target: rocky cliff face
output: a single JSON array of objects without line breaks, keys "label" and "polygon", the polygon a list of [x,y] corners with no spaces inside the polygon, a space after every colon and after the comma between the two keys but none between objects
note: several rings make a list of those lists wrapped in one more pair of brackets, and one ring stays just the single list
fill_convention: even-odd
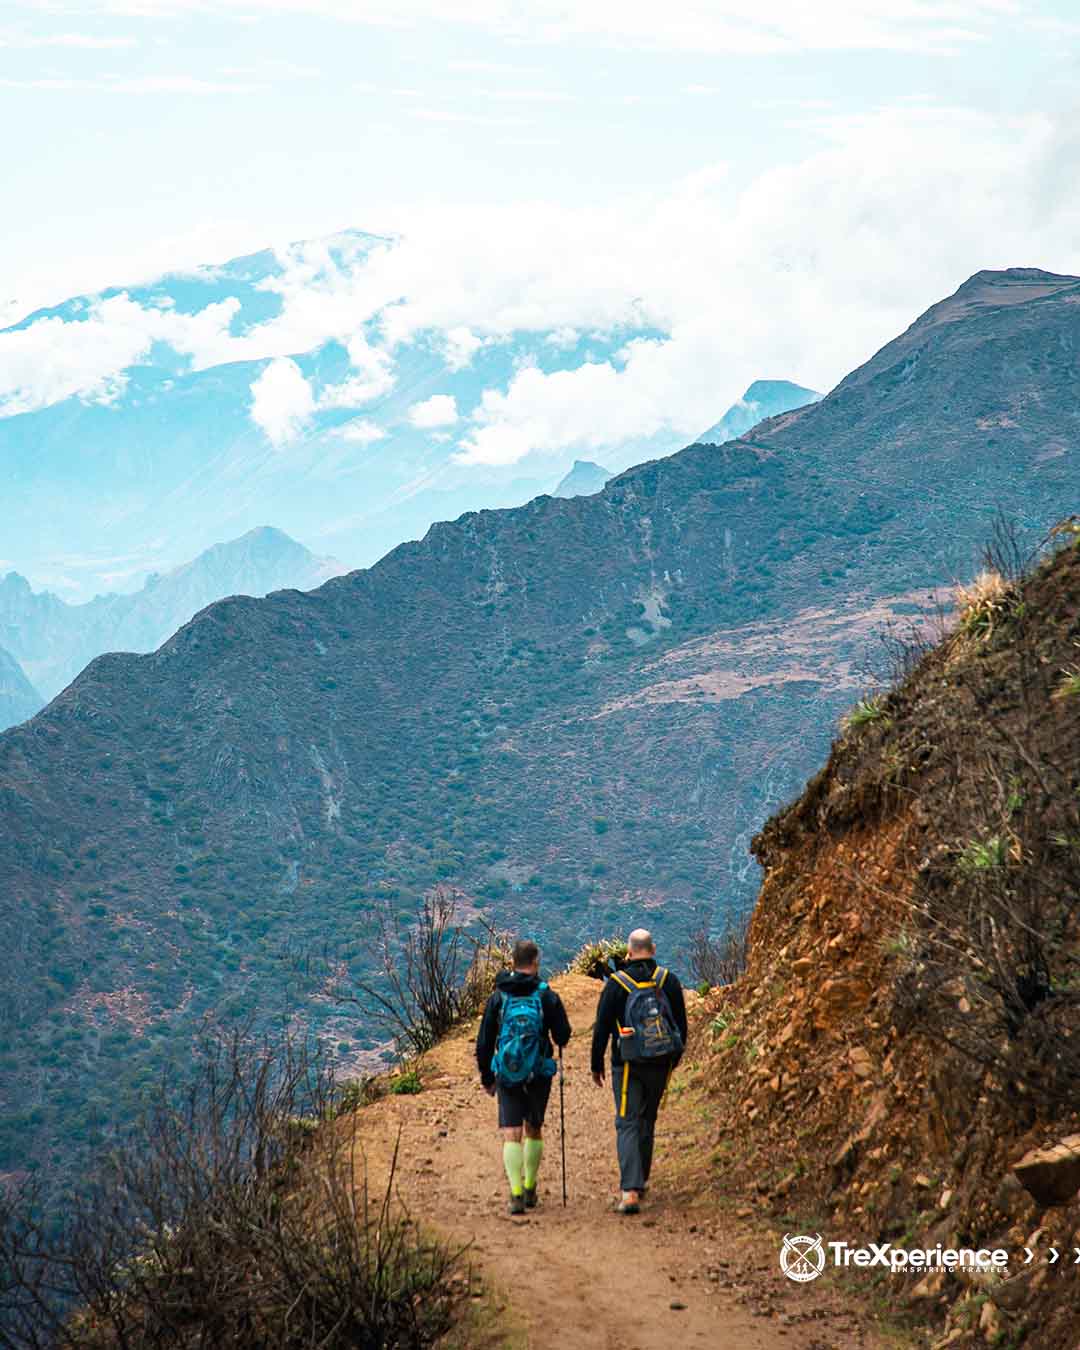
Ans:
[{"label": "rocky cliff face", "polygon": [[[939,1244],[1007,1249],[1014,1254],[1004,1275],[970,1277],[925,1270],[895,1279],[893,1290],[921,1324],[945,1321],[957,1346],[994,1342],[1063,1348],[1075,1343],[1075,1248],[1080,1239],[1080,1093],[1077,901],[1080,897],[1080,549],[1072,542],[1024,582],[966,596],[959,627],[885,698],[857,706],[827,765],[793,806],[770,821],[754,844],[766,875],[752,920],[749,970],[742,982],[707,999],[704,1076],[712,1084],[719,1121],[719,1176],[741,1183],[754,1206],[788,1215],[814,1213],[830,1239],[932,1248]],[[1060,1266],[1049,1257],[1054,1245],[1067,1254]]]},{"label": "rocky cliff face", "polygon": [[107,651],[147,652],[155,649],[202,608],[226,596],[237,594],[260,596],[281,588],[312,589],[345,570],[336,560],[318,557],[280,531],[263,526],[236,540],[214,546],[192,561],[169,572],[152,576],[137,593],[104,595],[82,605],[69,605],[51,593],[36,593],[17,572],[0,579],[0,638],[18,657],[48,699],[63,689],[95,656]]},{"label": "rocky cliff face", "polygon": [[865,683],[866,651],[884,623],[923,612],[929,588],[970,572],[998,503],[1009,502],[1026,532],[1043,529],[1075,500],[1080,279],[1000,275],[990,289],[1007,299],[933,312],[820,403],[773,419],[728,446],[699,445],[620,475],[594,497],[540,498],[516,510],[470,514],[311,594],[290,592],[211,605],[152,656],[102,656],[34,722],[0,738],[0,1016],[6,1037],[0,1096],[9,1107],[2,1157],[46,1156],[56,1138],[100,1139],[123,1098],[203,1014],[237,1018],[280,998],[283,950],[322,950],[383,906],[407,916],[419,891],[441,878],[460,886],[502,922],[543,932],[551,957],[642,916],[672,945],[695,923],[751,895],[756,881],[746,850],[755,825],[791,795],[824,752],[835,718]]},{"label": "rocky cliff face", "polygon": [[0,647],[0,731],[26,720],[40,709],[44,701],[28,679],[17,661],[4,649]]}]

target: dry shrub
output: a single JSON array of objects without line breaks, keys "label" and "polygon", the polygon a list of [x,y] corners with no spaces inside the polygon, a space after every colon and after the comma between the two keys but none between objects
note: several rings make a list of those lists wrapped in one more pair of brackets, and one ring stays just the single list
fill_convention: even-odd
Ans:
[{"label": "dry shrub", "polygon": [[195,1086],[183,1097],[163,1090],[138,1134],[107,1161],[91,1185],[71,1200],[63,1231],[53,1232],[37,1220],[33,1194],[10,1196],[0,1217],[0,1343],[15,1350],[166,1350],[226,1346],[239,1350],[342,1350],[346,1347],[428,1347],[447,1330],[459,1292],[453,1253],[423,1237],[392,1199],[396,1153],[388,1184],[373,1201],[364,1182],[355,1126],[298,1129],[296,1123],[329,1105],[329,1081],[302,1053],[250,1049],[238,1038],[209,1051]]},{"label": "dry shrub", "polygon": [[366,955],[374,954],[376,974],[355,978],[351,988],[337,988],[337,1000],[364,1008],[369,1024],[386,1031],[401,1057],[412,1058],[422,1055],[450,1032],[479,1013],[493,989],[497,973],[511,964],[510,937],[481,919],[468,926],[466,897],[449,887],[439,886],[423,894],[413,923],[403,936],[399,934],[397,914],[388,907],[376,917],[373,933],[363,945]]},{"label": "dry shrub", "polygon": [[728,919],[724,929],[716,936],[712,935],[706,925],[701,925],[691,933],[689,940],[689,972],[694,983],[700,987],[714,987],[734,984],[746,970],[749,944],[749,912]]}]

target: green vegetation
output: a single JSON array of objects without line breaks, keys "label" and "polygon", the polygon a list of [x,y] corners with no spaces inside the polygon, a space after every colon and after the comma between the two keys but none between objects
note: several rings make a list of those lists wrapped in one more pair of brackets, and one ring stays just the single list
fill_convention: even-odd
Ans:
[{"label": "green vegetation", "polygon": [[629,950],[625,939],[605,938],[587,944],[581,948],[571,961],[568,968],[569,972],[583,974],[593,978],[600,979],[610,972],[615,962],[625,959]]},{"label": "green vegetation", "polygon": [[414,1069],[409,1069],[391,1077],[388,1086],[389,1093],[393,1095],[414,1095],[422,1092],[423,1086],[418,1072]]},{"label": "green vegetation", "polygon": [[995,835],[983,840],[974,840],[965,845],[959,855],[957,864],[961,871],[970,873],[983,871],[1004,866],[1008,858],[1008,843],[1002,836]]},{"label": "green vegetation", "polygon": [[855,729],[868,724],[880,721],[888,722],[881,697],[874,696],[859,700],[846,716],[845,723],[848,728]]}]

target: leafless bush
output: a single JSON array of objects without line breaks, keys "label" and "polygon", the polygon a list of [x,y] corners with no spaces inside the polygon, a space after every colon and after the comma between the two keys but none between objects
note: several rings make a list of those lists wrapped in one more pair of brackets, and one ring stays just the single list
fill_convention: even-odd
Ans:
[{"label": "leafless bush", "polygon": [[356,977],[351,988],[337,990],[337,999],[365,1008],[371,1023],[392,1037],[400,1054],[411,1057],[424,1053],[458,1025],[480,1012],[494,987],[496,974],[510,965],[509,937],[481,919],[476,923],[480,933],[470,932],[465,921],[463,897],[451,888],[438,886],[425,894],[420,901],[414,923],[400,936],[395,913],[387,908],[377,918],[374,932],[365,946],[366,954],[375,961],[376,975]]},{"label": "leafless bush", "polygon": [[138,1136],[113,1156],[90,1187],[72,1200],[63,1232],[52,1232],[36,1218],[33,1194],[10,1196],[0,1217],[0,1344],[15,1350],[152,1350],[228,1346],[241,1350],[291,1350],[362,1346],[427,1347],[446,1330],[451,1316],[453,1255],[422,1239],[392,1199],[396,1153],[389,1180],[374,1205],[369,1201],[353,1120],[312,1127],[329,1102],[329,1083],[319,1066],[290,1046],[282,1053],[248,1047],[237,1038],[209,1052],[196,1085],[179,1101],[164,1089]]},{"label": "leafless bush", "polygon": [[748,953],[749,912],[728,919],[725,928],[715,937],[704,922],[689,935],[689,972],[694,983],[701,987],[707,986],[711,988],[735,983],[746,969]]}]

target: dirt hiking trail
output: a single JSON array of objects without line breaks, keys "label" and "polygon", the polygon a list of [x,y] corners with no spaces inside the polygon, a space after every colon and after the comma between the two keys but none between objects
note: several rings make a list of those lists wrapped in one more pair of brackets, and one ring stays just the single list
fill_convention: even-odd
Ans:
[{"label": "dirt hiking trail", "polygon": [[[558,1082],[554,1084],[546,1126],[539,1206],[524,1217],[509,1217],[495,1104],[480,1088],[473,1050],[476,1025],[435,1047],[421,1066],[422,1092],[414,1096],[387,1096],[359,1112],[360,1137],[373,1190],[385,1182],[399,1129],[401,1134],[397,1191],[412,1217],[468,1249],[467,1259],[484,1282],[498,1326],[470,1334],[472,1346],[621,1350],[703,1346],[715,1350],[872,1350],[912,1343],[877,1327],[866,1303],[829,1285],[827,1276],[810,1286],[785,1279],[777,1265],[783,1230],[770,1231],[759,1218],[741,1218],[717,1190],[718,1173],[707,1162],[716,1142],[701,1100],[674,1083],[658,1123],[653,1184],[639,1218],[620,1217],[611,1209],[618,1192],[611,1088],[596,1089],[588,1072],[591,1031],[601,984],[582,975],[554,979],[575,1031],[565,1057],[568,1207],[561,1204]],[[692,1038],[683,1068],[694,1059]]]}]

